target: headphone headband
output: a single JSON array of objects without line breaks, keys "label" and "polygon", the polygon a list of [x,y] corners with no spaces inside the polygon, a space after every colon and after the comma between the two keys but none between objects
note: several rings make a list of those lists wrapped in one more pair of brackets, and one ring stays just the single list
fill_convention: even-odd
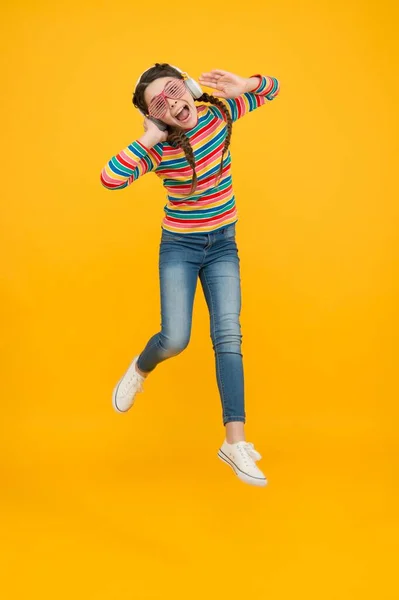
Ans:
[{"label": "headphone headband", "polygon": [[[203,92],[199,84],[195,80],[188,76],[187,72],[184,72],[179,68],[173,65],[168,65],[170,66],[182,75],[182,77],[185,82],[186,86],[194,98],[197,99],[202,96]],[[153,67],[151,67],[144,71],[139,77],[136,83],[134,93],[143,75]]]}]

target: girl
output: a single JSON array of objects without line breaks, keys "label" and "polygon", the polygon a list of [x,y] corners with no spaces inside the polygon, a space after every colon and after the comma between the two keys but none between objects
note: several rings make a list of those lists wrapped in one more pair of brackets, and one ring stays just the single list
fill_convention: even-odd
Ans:
[{"label": "girl", "polygon": [[233,122],[272,99],[278,94],[279,84],[275,78],[258,75],[246,78],[222,70],[214,70],[201,76],[199,83],[217,91],[214,96],[203,93],[199,84],[177,68],[170,65],[158,63],[139,77],[133,96],[133,104],[145,115],[143,135],[110,160],[101,173],[102,185],[111,190],[125,188],[143,174],[154,171],[165,187],[168,200],[162,225],[159,267],[161,295],[161,331],[151,338],[142,352],[133,361],[113,391],[113,406],[119,412],[126,412],[132,407],[136,394],[143,391],[143,382],[159,363],[182,352],[188,346],[191,329],[193,302],[199,277],[210,313],[211,335],[215,355],[217,381],[221,399],[226,438],[218,453],[219,458],[232,467],[237,476],[246,483],[264,487],[268,481],[255,463],[262,457],[245,438],[244,381],[241,348],[242,337],[240,324],[241,296],[239,259],[235,235],[237,211],[232,187],[230,145]]}]

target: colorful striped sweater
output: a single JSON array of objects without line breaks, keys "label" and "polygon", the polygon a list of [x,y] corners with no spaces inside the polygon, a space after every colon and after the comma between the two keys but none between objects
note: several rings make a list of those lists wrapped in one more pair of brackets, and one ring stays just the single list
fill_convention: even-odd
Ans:
[{"label": "colorful striped sweater", "polygon": [[[213,105],[197,105],[198,121],[195,127],[185,132],[189,139],[194,152],[198,182],[195,192],[189,196],[192,180],[192,169],[188,163],[181,148],[175,148],[166,142],[160,143],[149,149],[136,140],[110,160],[101,173],[101,183],[110,190],[125,188],[144,174],[153,171],[162,181],[167,193],[167,201],[162,227],[167,231],[187,234],[194,233],[208,233],[237,222],[237,209],[232,184],[230,150],[224,157],[222,177],[217,181],[227,129],[225,117],[220,109]],[[258,76],[261,80],[257,89],[233,99],[223,100],[232,118],[233,122],[276,97],[279,91],[279,83],[274,77]]]}]

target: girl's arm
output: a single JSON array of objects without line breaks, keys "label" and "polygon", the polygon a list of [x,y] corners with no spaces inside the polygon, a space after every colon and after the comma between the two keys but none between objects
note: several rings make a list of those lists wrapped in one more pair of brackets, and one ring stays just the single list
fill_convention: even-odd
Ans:
[{"label": "girl's arm", "polygon": [[163,146],[159,139],[163,137],[158,128],[154,129],[150,126],[143,135],[114,157],[106,164],[101,173],[101,183],[108,189],[112,190],[125,188],[141,176],[154,170],[160,163],[162,159],[162,152]]},{"label": "girl's arm", "polygon": [[200,83],[215,90],[212,95],[223,99],[229,111],[233,121],[235,121],[269,101],[273,100],[279,94],[279,83],[276,78],[262,75],[255,75],[247,79],[225,71],[215,70],[208,73],[204,73],[199,79]]}]

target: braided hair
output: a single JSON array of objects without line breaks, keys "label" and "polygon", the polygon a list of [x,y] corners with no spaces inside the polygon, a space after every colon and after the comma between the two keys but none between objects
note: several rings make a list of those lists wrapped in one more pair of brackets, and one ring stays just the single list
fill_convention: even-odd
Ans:
[{"label": "braided hair", "polygon": [[225,117],[227,122],[227,132],[222,153],[222,157],[218,177],[219,181],[221,177],[223,172],[223,158],[229,147],[231,139],[232,131],[232,119],[229,112],[226,107],[224,103],[219,99],[212,95],[206,94],[208,93],[203,93],[201,97],[197,100],[200,101],[210,103],[218,107],[222,113]]},{"label": "braided hair", "polygon": [[[147,105],[144,98],[144,93],[147,86],[155,80],[162,77],[170,77],[183,79],[183,75],[167,63],[157,63],[150,69],[143,74],[136,88],[132,99],[134,106],[143,112],[147,113]],[[181,147],[189,164],[193,170],[192,185],[188,195],[193,194],[197,186],[197,177],[194,153],[190,142],[183,129],[173,126],[167,126],[167,142],[174,147]],[[232,133],[232,120],[230,114],[225,105],[220,99],[205,93],[195,101],[209,103],[218,107],[224,116],[227,123],[227,133],[224,144],[219,172],[217,178],[218,182],[220,181],[223,171],[224,156],[229,147]]]}]

